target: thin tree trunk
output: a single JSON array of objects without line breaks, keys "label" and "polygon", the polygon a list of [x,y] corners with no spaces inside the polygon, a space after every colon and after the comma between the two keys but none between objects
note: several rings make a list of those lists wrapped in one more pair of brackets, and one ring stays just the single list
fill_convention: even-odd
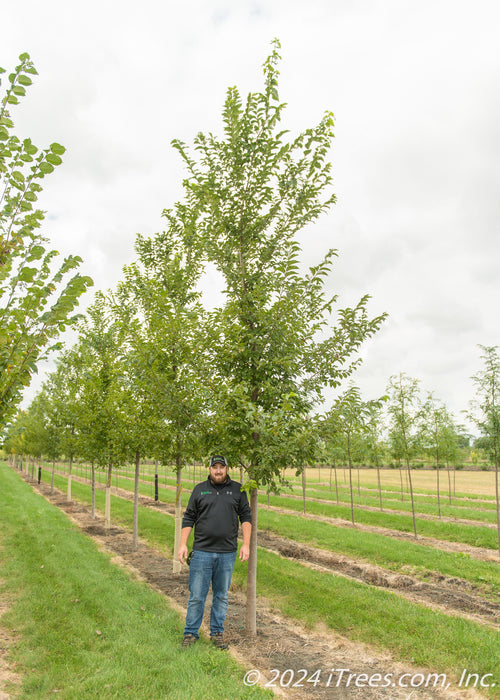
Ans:
[{"label": "thin tree trunk", "polygon": [[70,457],[69,464],[69,468],[67,486],[67,501],[70,502],[71,500],[71,494],[72,476],[73,458],[73,454],[71,454]]},{"label": "thin tree trunk", "polygon": [[111,502],[110,501],[111,490],[112,470],[112,463],[110,462],[108,467],[108,471],[105,489],[105,528],[109,530],[111,526],[110,509]]},{"label": "thin tree trunk", "polygon": [[182,482],[181,478],[182,472],[181,459],[178,455],[176,462],[176,490],[175,513],[174,551],[173,556],[173,573],[180,573],[181,569],[181,564],[177,558],[177,554],[180,546],[182,522],[182,505],[181,501],[182,489]]},{"label": "thin tree trunk", "polygon": [[350,494],[351,506],[351,520],[353,525],[355,524],[354,517],[354,508],[353,495],[352,472],[352,465],[350,445],[350,437],[348,434],[348,443],[347,441],[348,449],[348,455],[349,477]]},{"label": "thin tree trunk", "polygon": [[306,483],[307,479],[306,474],[306,469],[305,466],[302,472],[302,486],[303,508],[303,512],[305,515],[306,511]]},{"label": "thin tree trunk", "polygon": [[50,494],[53,494],[54,489],[55,469],[55,460],[53,460],[52,464],[51,481]]},{"label": "thin tree trunk", "polygon": [[500,556],[500,517],[499,494],[499,460],[496,454],[495,463],[495,480],[496,502],[497,528],[498,542],[498,546],[499,558]]},{"label": "thin tree trunk", "polygon": [[91,491],[92,495],[91,502],[91,517],[94,521],[95,519],[95,465],[93,460],[91,463]]},{"label": "thin tree trunk", "polygon": [[378,462],[378,458],[376,458],[377,479],[378,483],[379,496],[380,510],[383,511],[382,496],[381,488],[380,467]]},{"label": "thin tree trunk", "polygon": [[139,482],[140,460],[140,453],[141,452],[137,451],[135,457],[134,489],[134,497],[133,520],[133,550],[137,549],[138,545],[138,502]]},{"label": "thin tree trunk", "polygon": [[336,465],[335,464],[333,468],[334,472],[335,480],[335,485],[336,497],[337,505],[339,504],[339,500],[338,481],[336,467]]},{"label": "thin tree trunk", "polygon": [[441,511],[440,492],[440,488],[439,467],[440,469],[439,462],[439,457],[437,454],[436,459],[437,483],[437,491],[438,511],[438,515],[440,519],[441,517]]},{"label": "thin tree trunk", "polygon": [[250,504],[252,516],[252,527],[249,552],[246,600],[246,633],[251,636],[256,636],[257,631],[256,622],[256,591],[257,569],[257,536],[258,514],[258,489],[252,489],[250,495]]},{"label": "thin tree trunk", "polygon": [[417,537],[416,520],[415,513],[414,500],[412,483],[411,474],[411,470],[409,460],[407,460],[408,478],[411,502],[412,513],[413,523],[414,535],[416,539]]}]

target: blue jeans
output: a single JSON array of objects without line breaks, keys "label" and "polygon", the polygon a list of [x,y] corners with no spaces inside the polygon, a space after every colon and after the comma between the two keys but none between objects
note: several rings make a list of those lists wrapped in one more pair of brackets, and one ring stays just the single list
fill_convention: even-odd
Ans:
[{"label": "blue jeans", "polygon": [[224,632],[224,623],[228,606],[228,593],[237,552],[228,552],[220,553],[194,550],[192,556],[189,569],[189,584],[190,596],[188,604],[184,634],[191,634],[199,638],[199,629],[202,623],[206,598],[211,584],[212,584],[212,603],[210,619],[210,635]]}]

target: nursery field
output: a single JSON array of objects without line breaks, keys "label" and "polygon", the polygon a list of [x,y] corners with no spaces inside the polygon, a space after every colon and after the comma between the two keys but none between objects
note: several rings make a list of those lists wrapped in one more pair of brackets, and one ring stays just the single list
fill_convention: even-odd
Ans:
[{"label": "nursery field", "polygon": [[[356,525],[351,526],[350,496],[344,470],[337,469],[335,484],[328,468],[307,470],[305,503],[300,478],[287,474],[291,486],[279,495],[262,493],[259,498],[258,637],[253,641],[243,635],[246,564],[237,563],[233,579],[227,631],[235,657],[245,661],[240,669],[240,693],[220,697],[247,697],[247,691],[263,692],[244,684],[249,670],[260,675],[261,683],[290,697],[451,697],[500,697],[500,570],[497,548],[493,474],[486,472],[457,472],[449,477],[442,473],[441,517],[437,514],[436,472],[413,471],[418,538],[414,539],[404,481],[396,470],[382,470],[380,494],[374,470],[360,470],[353,478]],[[187,594],[187,573],[172,573],[175,488],[175,472],[161,467],[158,480],[158,501],[154,501],[154,465],[140,466],[139,550],[131,547],[133,476],[131,469],[117,470],[113,478],[111,531],[103,527],[104,494],[102,482],[96,484],[96,520],[90,518],[91,491],[88,465],[73,466],[70,503],[67,499],[67,467],[57,464],[54,476],[54,491],[50,495],[51,467],[43,464],[40,485],[23,483],[20,473],[5,466],[0,473],[23,489],[38,490],[54,505],[67,512],[76,526],[166,597],[167,603],[175,606],[180,631]],[[206,469],[184,469],[182,501],[184,507],[193,484],[206,477]],[[177,697],[168,693],[148,697]]]}]

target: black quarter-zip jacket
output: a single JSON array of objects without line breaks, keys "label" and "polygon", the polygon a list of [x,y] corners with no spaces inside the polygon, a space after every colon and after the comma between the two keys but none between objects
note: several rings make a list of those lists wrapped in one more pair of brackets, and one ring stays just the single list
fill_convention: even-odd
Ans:
[{"label": "black quarter-zip jacket", "polygon": [[209,479],[196,485],[193,490],[183,517],[182,527],[194,527],[194,537],[193,550],[200,550],[212,552],[234,552],[237,548],[237,538],[239,522],[251,522],[251,512],[246,492],[242,491],[240,483],[232,480],[228,477],[224,484],[214,485]]}]

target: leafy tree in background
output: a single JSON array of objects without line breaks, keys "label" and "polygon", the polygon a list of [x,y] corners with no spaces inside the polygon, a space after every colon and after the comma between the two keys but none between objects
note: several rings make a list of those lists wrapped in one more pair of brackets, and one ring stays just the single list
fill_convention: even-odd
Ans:
[{"label": "leafy tree in background", "polygon": [[499,495],[500,441],[500,359],[497,346],[481,346],[483,365],[482,370],[472,377],[476,388],[476,399],[473,405],[474,411],[471,416],[483,435],[488,440],[487,445],[490,457],[495,467],[496,510],[497,514],[498,547],[500,556],[500,518]]},{"label": "leafy tree in background", "polygon": [[173,569],[177,573],[181,566],[177,558],[177,551],[180,544],[181,518],[182,468],[188,458],[193,456],[199,443],[204,406],[203,378],[207,380],[209,373],[204,364],[203,310],[196,287],[201,271],[199,251],[183,244],[177,230],[185,231],[190,227],[186,217],[192,217],[191,210],[178,207],[176,212],[165,212],[170,224],[169,229],[151,238],[138,237],[135,245],[139,260],[124,269],[125,279],[113,297],[113,312],[122,325],[128,348],[126,371],[137,404],[146,407],[140,422],[144,434],[144,423],[149,413],[150,433],[156,432],[149,445],[149,453],[161,458],[166,463],[174,462],[177,480]]},{"label": "leafy tree in background", "polygon": [[352,480],[353,452],[360,437],[365,428],[365,421],[367,417],[368,411],[366,404],[362,400],[359,388],[351,385],[335,402],[326,419],[332,427],[332,429],[342,441],[342,447],[348,467],[351,513],[351,520],[353,525],[355,524],[354,515],[353,486]]},{"label": "leafy tree in background", "polygon": [[383,509],[380,470],[382,459],[386,449],[382,439],[384,428],[382,413],[382,401],[386,401],[386,396],[378,401],[368,403],[368,414],[366,420],[365,440],[369,461],[377,469],[377,479],[379,495],[379,505],[381,512]]},{"label": "leafy tree in background", "polygon": [[207,259],[215,265],[224,283],[225,303],[210,315],[209,325],[214,394],[214,444],[220,435],[225,441],[220,443],[234,464],[242,464],[248,474],[253,521],[247,588],[247,632],[256,633],[257,486],[278,487],[281,468],[292,465],[300,472],[312,455],[313,447],[302,440],[312,409],[322,401],[325,386],[338,386],[361,361],[355,354],[365,339],[376,332],[384,317],[369,319],[367,312],[368,297],[363,297],[355,308],[340,310],[332,320],[336,298],[325,295],[325,279],[331,269],[334,250],[304,275],[300,269],[300,248],[295,235],[313,222],[333,204],[331,164],[326,160],[333,136],[333,116],[328,112],[318,125],[290,140],[285,139],[286,132],[279,127],[285,105],[279,102],[278,89],[278,41],[264,65],[265,87],[263,93],[251,93],[244,104],[237,89],[229,88],[223,112],[224,133],[221,138],[200,133],[195,140],[195,157],[179,140],[174,142],[190,173],[185,183],[187,203],[201,213],[196,229],[188,231],[185,239],[202,247]]},{"label": "leafy tree in background", "polygon": [[79,366],[78,371],[81,378],[79,402],[81,412],[79,422],[81,434],[85,441],[85,456],[102,468],[107,470],[105,500],[105,527],[110,528],[110,495],[112,472],[113,467],[124,463],[129,453],[127,444],[128,418],[125,409],[127,401],[127,391],[124,380],[124,367],[122,350],[123,328],[113,317],[102,293],[97,293],[93,305],[88,309],[85,323],[81,326],[79,338],[74,354]]},{"label": "leafy tree in background", "polygon": [[441,517],[440,478],[440,469],[443,465],[448,451],[449,433],[451,426],[451,418],[445,406],[436,399],[432,393],[430,393],[422,408],[421,418],[422,424],[422,441],[424,449],[434,461],[436,468],[436,479],[438,510],[439,517]]},{"label": "leafy tree in background", "polygon": [[92,283],[91,279],[77,273],[68,279],[68,275],[80,265],[81,258],[69,255],[54,272],[53,264],[58,252],[47,248],[47,240],[39,231],[45,214],[34,206],[42,189],[41,180],[62,162],[61,156],[66,149],[55,142],[48,149],[40,150],[28,138],[21,140],[15,135],[9,109],[20,102],[36,71],[27,53],[19,57],[20,63],[8,77],[8,84],[0,100],[0,427],[12,416],[22,397],[22,391],[30,382],[38,362],[59,346],[55,340],[67,326],[75,323],[77,316],[72,315],[80,297]]},{"label": "leafy tree in background", "polygon": [[410,462],[418,453],[421,445],[419,427],[420,409],[421,409],[418,391],[418,380],[409,377],[402,372],[398,375],[394,375],[389,379],[388,392],[389,397],[388,410],[390,417],[390,440],[394,453],[406,463],[408,483],[411,501],[414,535],[417,538],[416,520]]},{"label": "leafy tree in background", "polygon": [[79,399],[80,389],[80,378],[78,357],[72,349],[64,352],[58,360],[56,368],[49,376],[43,387],[47,397],[48,404],[46,420],[47,429],[58,437],[58,451],[53,458],[53,473],[54,471],[54,460],[62,453],[69,462],[67,485],[67,502],[72,500],[72,471],[74,459],[79,447],[79,422],[81,411]]}]

